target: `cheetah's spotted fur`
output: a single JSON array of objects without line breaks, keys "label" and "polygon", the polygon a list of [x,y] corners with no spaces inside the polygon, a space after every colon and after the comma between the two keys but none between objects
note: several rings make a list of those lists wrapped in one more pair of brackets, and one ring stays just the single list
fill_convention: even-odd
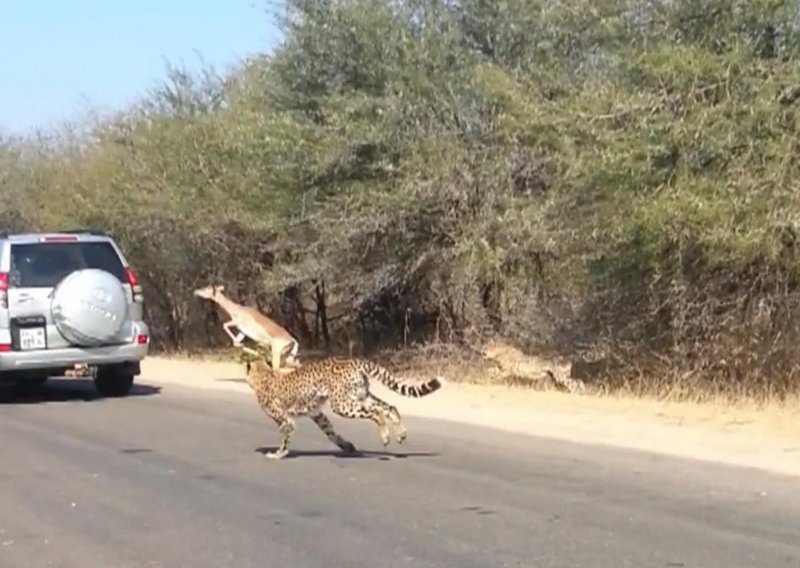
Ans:
[{"label": "cheetah's spotted fur", "polygon": [[330,421],[322,411],[322,407],[326,402],[336,414],[349,419],[370,419],[378,425],[383,444],[387,446],[390,440],[389,424],[393,426],[398,443],[403,443],[408,435],[396,408],[369,392],[369,380],[377,380],[395,392],[407,397],[422,397],[439,390],[443,384],[443,379],[435,378],[416,384],[409,384],[398,380],[384,367],[364,359],[332,357],[310,363],[289,372],[276,372],[264,361],[259,359],[247,364],[247,382],[255,394],[260,407],[278,426],[282,439],[277,450],[266,454],[269,459],[281,459],[287,455],[289,440],[294,428],[294,416],[309,416],[330,440],[345,452],[352,453],[357,451],[353,444],[336,433]]},{"label": "cheetah's spotted fur", "polygon": [[494,340],[488,342],[483,346],[482,351],[484,358],[494,362],[506,377],[519,377],[524,379],[532,385],[541,385],[552,384],[559,390],[574,393],[583,393],[587,390],[583,381],[570,377],[571,371],[569,365],[552,365],[538,358],[528,356],[518,349],[501,341]]}]

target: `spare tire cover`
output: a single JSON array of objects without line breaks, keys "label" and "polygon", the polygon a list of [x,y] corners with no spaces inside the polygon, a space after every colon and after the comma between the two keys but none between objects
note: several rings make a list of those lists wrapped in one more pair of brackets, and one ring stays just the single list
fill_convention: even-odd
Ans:
[{"label": "spare tire cover", "polygon": [[126,293],[118,278],[106,271],[98,269],[86,269],[73,272],[62,280],[54,289],[51,310],[54,324],[62,335],[73,344],[85,346],[96,346],[109,341],[119,332],[128,315],[128,302]]}]

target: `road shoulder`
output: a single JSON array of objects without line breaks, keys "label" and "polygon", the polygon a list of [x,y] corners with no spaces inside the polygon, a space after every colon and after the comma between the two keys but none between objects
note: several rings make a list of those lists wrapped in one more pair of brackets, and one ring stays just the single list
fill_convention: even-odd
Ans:
[{"label": "road shoulder", "polygon": [[[763,408],[667,402],[627,398],[580,396],[485,385],[473,385],[448,382],[443,390],[424,399],[404,399],[377,384],[375,394],[398,406],[401,414],[470,424],[523,434],[555,438],[574,442],[613,446],[747,467],[793,476],[800,476],[800,406],[788,404]],[[149,356],[142,364],[142,375],[137,382],[159,384],[167,388],[171,384],[203,389],[250,392],[243,380],[244,367],[235,363]]]}]

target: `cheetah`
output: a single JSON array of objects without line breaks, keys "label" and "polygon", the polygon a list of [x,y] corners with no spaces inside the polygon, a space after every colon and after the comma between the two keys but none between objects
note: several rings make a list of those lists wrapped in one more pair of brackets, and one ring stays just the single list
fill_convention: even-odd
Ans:
[{"label": "cheetah", "polygon": [[409,397],[424,397],[440,389],[444,383],[444,378],[438,377],[416,384],[401,383],[386,368],[364,359],[331,357],[306,364],[290,371],[275,371],[261,358],[247,363],[247,383],[254,392],[260,407],[278,426],[281,436],[280,444],[276,451],[267,453],[266,457],[277,461],[288,455],[289,439],[295,427],[293,417],[309,416],[331,442],[347,453],[357,453],[356,446],[336,433],[330,421],[321,409],[326,402],[337,415],[351,419],[369,419],[376,423],[384,446],[390,443],[390,423],[393,428],[398,443],[403,444],[407,437],[407,431],[396,408],[375,396],[369,389],[369,380],[378,380],[396,393]]},{"label": "cheetah", "polygon": [[547,363],[536,357],[528,356],[518,349],[500,341],[493,340],[486,343],[481,350],[484,358],[494,362],[499,368],[502,373],[508,377],[518,377],[523,379],[529,384],[538,384],[543,385],[549,383],[553,384],[559,390],[575,393],[583,393],[587,389],[583,381],[570,377],[571,370],[569,365],[560,365],[551,369],[547,367]]}]

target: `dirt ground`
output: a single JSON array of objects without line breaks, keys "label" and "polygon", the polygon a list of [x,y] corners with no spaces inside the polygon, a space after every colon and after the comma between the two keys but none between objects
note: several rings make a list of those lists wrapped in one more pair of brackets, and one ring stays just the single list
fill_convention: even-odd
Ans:
[{"label": "dirt ground", "polygon": [[[445,375],[448,382],[441,391],[424,399],[405,399],[377,384],[374,390],[377,395],[397,405],[402,415],[427,417],[490,427],[498,429],[583,443],[609,445],[756,468],[800,477],[800,400],[758,408],[745,404],[734,407],[728,404],[665,402],[636,398],[583,396],[490,385],[463,384],[452,381]],[[143,361],[140,381],[165,385],[176,384],[206,389],[217,389],[249,392],[247,385],[240,381],[244,375],[244,366],[238,363],[154,356]]]}]

